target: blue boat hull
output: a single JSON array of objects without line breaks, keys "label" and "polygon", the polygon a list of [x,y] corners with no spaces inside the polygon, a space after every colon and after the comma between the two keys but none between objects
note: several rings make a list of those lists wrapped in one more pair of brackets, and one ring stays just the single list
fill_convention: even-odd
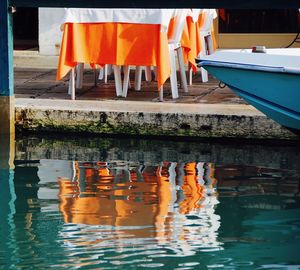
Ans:
[{"label": "blue boat hull", "polygon": [[300,131],[300,74],[280,72],[271,72],[260,70],[255,70],[223,67],[221,66],[215,66],[210,62],[209,66],[204,63],[202,66],[221,81],[231,88],[235,93],[269,117],[283,126]]}]

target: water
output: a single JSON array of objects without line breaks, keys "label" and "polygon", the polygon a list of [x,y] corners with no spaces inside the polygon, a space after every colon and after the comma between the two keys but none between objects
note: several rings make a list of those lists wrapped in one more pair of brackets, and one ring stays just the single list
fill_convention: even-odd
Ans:
[{"label": "water", "polygon": [[300,245],[300,207],[299,192],[300,170],[300,144],[291,145],[232,143],[220,142],[180,142],[153,140],[94,138],[48,138],[36,136],[19,136],[15,145],[14,170],[0,168],[0,201],[1,205],[0,230],[0,269],[153,269],[300,269],[299,249]]}]

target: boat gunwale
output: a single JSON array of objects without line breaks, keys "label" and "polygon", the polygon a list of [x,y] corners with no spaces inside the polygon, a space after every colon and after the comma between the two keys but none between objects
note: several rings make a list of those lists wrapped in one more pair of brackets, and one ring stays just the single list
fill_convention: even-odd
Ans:
[{"label": "boat gunwale", "polygon": [[205,66],[225,67],[227,68],[238,69],[249,70],[267,72],[278,73],[293,74],[291,75],[299,74],[300,76],[300,68],[279,67],[270,66],[258,65],[240,63],[228,62],[221,61],[215,60],[201,60],[198,64],[198,66],[205,68]]}]

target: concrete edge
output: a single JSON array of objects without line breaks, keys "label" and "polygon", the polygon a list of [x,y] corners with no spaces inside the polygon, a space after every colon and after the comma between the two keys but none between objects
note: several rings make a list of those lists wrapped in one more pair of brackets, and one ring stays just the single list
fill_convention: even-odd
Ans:
[{"label": "concrete edge", "polygon": [[16,99],[16,128],[20,130],[67,132],[79,132],[105,134],[117,134],[140,135],[163,136],[176,136],[222,138],[276,139],[299,140],[299,136],[271,120],[251,106],[247,105],[217,104],[188,104],[166,103],[142,102],[117,100],[115,101],[86,101],[56,100],[32,99]]},{"label": "concrete edge", "polygon": [[40,55],[38,51],[14,51],[13,55],[14,59],[14,68],[24,68],[28,69],[30,66],[30,68],[49,69],[57,69],[59,56],[47,55]]}]

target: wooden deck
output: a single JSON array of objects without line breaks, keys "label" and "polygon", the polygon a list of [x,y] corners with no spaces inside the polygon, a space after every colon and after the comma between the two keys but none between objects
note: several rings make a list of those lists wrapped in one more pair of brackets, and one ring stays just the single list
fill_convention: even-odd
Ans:
[{"label": "wooden deck", "polygon": [[[56,69],[28,68],[15,68],[15,98],[22,98],[57,99],[70,99],[68,93],[68,77],[61,81],[55,81]],[[94,74],[92,70],[85,70],[84,77],[83,88],[80,90],[76,90],[76,100],[114,100],[145,101],[159,102],[158,97],[157,85],[155,81],[150,82],[142,81],[142,87],[141,91],[137,91],[129,89],[127,98],[120,98],[116,97],[114,81],[111,75],[106,85],[103,81],[98,81],[96,87],[94,84]],[[193,81],[193,85],[189,87],[189,93],[184,93],[180,88],[179,99],[172,100],[169,81],[164,86],[164,102],[179,103],[199,103],[214,104],[218,103],[229,104],[246,104],[243,100],[234,94],[228,87],[222,88],[219,87],[219,81],[211,77],[207,83],[202,83],[200,74],[195,74]],[[134,71],[131,72],[131,84],[133,87],[134,79]]]}]

